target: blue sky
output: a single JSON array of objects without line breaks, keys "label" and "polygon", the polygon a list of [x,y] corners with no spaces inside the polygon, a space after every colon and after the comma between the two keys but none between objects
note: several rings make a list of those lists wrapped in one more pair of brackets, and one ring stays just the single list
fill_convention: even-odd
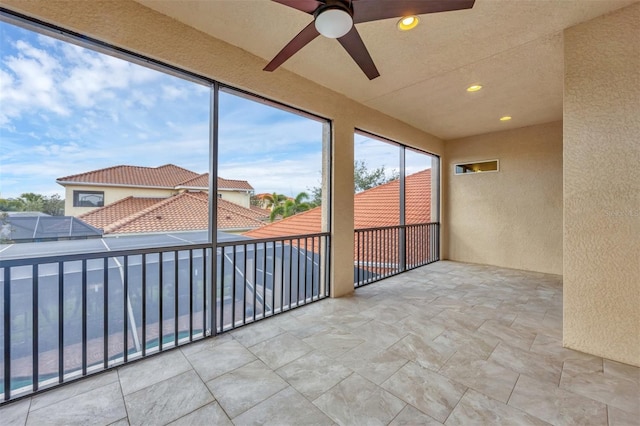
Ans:
[{"label": "blue sky", "polygon": [[[209,170],[209,143],[210,89],[205,85],[201,85],[43,35],[0,22],[0,198],[16,197],[25,192],[64,195],[63,188],[55,183],[55,178],[121,164],[155,167],[170,163],[201,173]],[[320,183],[322,123],[230,94],[220,93],[220,112],[219,176],[249,181],[257,192],[275,192],[294,195]],[[397,156],[390,155],[387,146],[356,136],[356,158],[365,158],[370,167],[385,165],[389,171],[397,166]],[[422,161],[415,171],[424,167]]]}]

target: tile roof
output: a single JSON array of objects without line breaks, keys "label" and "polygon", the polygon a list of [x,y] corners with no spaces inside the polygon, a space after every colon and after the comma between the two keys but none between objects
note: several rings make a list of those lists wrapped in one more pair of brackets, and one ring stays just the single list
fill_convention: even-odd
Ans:
[{"label": "tile roof", "polygon": [[[399,224],[399,181],[395,180],[354,195],[354,229],[389,226]],[[407,224],[426,223],[431,222],[431,170],[427,169],[405,177],[405,219]],[[268,238],[289,235],[300,235],[321,232],[321,206],[305,212],[301,213],[244,233],[244,235],[256,238]]]},{"label": "tile roof", "polygon": [[[199,230],[208,229],[208,194],[204,192],[186,192],[167,198],[141,198],[129,197],[82,215],[82,220],[98,228],[102,228],[105,234],[128,233],[167,232]],[[247,229],[262,226],[263,213],[254,211],[224,200],[218,199],[218,229]]]},{"label": "tile roof", "polygon": [[[217,182],[218,189],[243,190],[251,191],[254,189],[246,180],[234,180],[218,177]],[[197,188],[208,189],[209,183],[209,173],[204,173],[180,183],[175,187]]]},{"label": "tile roof", "polygon": [[237,180],[225,179],[218,176],[218,188],[237,189],[251,190],[255,189],[246,181],[242,180]]},{"label": "tile roof", "polygon": [[[208,189],[209,183],[209,173],[199,174],[171,164],[158,167],[148,167],[120,165],[59,178],[56,181],[61,184],[77,183],[119,185],[150,187],[173,188],[179,187]],[[246,190],[250,191],[254,189],[247,181],[226,179],[218,177],[218,188],[225,189]]]},{"label": "tile roof", "polygon": [[138,198],[130,196],[80,215],[77,217],[97,228],[103,229],[111,224],[122,220],[163,200],[166,198]]},{"label": "tile roof", "polygon": [[57,179],[57,183],[98,183],[115,185],[119,184],[126,185],[153,187],[173,188],[182,182],[195,178],[198,174],[183,168],[170,164],[158,167],[148,167],[121,165],[64,177]]}]

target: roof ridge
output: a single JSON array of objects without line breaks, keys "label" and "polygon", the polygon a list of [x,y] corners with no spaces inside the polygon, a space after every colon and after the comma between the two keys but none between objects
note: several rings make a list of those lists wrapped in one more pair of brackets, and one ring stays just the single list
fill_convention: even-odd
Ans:
[{"label": "roof ridge", "polygon": [[88,172],[78,173],[75,174],[62,177],[56,179],[57,181],[66,180],[67,180],[74,177],[85,175],[92,173],[101,172],[118,168],[123,167],[134,167],[136,166],[120,165],[114,165],[116,166],[112,166],[104,168],[93,170]]},{"label": "roof ridge", "polygon": [[[168,163],[161,166],[153,167],[146,167],[148,168],[152,168],[159,169],[168,167],[172,167],[176,168],[189,172],[196,174],[198,173],[194,172],[193,171],[180,166],[178,166],[172,163]],[[146,166],[142,166],[140,167],[144,167]]]},{"label": "roof ridge", "polygon": [[209,174],[209,172],[204,172],[206,173],[197,174],[197,175],[180,182],[175,185],[177,187],[181,186],[187,183],[188,182],[195,180],[201,177]]}]

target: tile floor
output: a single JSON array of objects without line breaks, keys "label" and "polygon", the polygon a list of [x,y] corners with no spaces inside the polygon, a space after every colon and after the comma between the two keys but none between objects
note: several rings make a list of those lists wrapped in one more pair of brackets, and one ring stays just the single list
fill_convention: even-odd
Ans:
[{"label": "tile floor", "polygon": [[562,348],[562,284],[559,276],[450,262],[440,262],[358,289],[353,297],[327,300],[212,338],[0,407],[1,425],[91,425],[162,425],[261,424],[284,425],[470,425],[638,425],[640,417],[640,369]]}]

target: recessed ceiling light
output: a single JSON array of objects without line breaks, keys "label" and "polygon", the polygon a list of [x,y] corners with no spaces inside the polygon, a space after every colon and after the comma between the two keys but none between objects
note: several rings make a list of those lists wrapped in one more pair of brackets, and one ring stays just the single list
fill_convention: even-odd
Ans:
[{"label": "recessed ceiling light", "polygon": [[510,116],[502,116],[500,119],[500,121],[508,121],[512,119],[512,117]]},{"label": "recessed ceiling light", "polygon": [[407,17],[403,17],[398,21],[397,26],[399,30],[404,31],[410,30],[414,28],[418,25],[419,21],[418,17],[416,16],[405,16]]},{"label": "recessed ceiling light", "polygon": [[483,86],[478,84],[474,85],[472,85],[467,88],[466,90],[469,92],[475,92],[481,90]]}]

